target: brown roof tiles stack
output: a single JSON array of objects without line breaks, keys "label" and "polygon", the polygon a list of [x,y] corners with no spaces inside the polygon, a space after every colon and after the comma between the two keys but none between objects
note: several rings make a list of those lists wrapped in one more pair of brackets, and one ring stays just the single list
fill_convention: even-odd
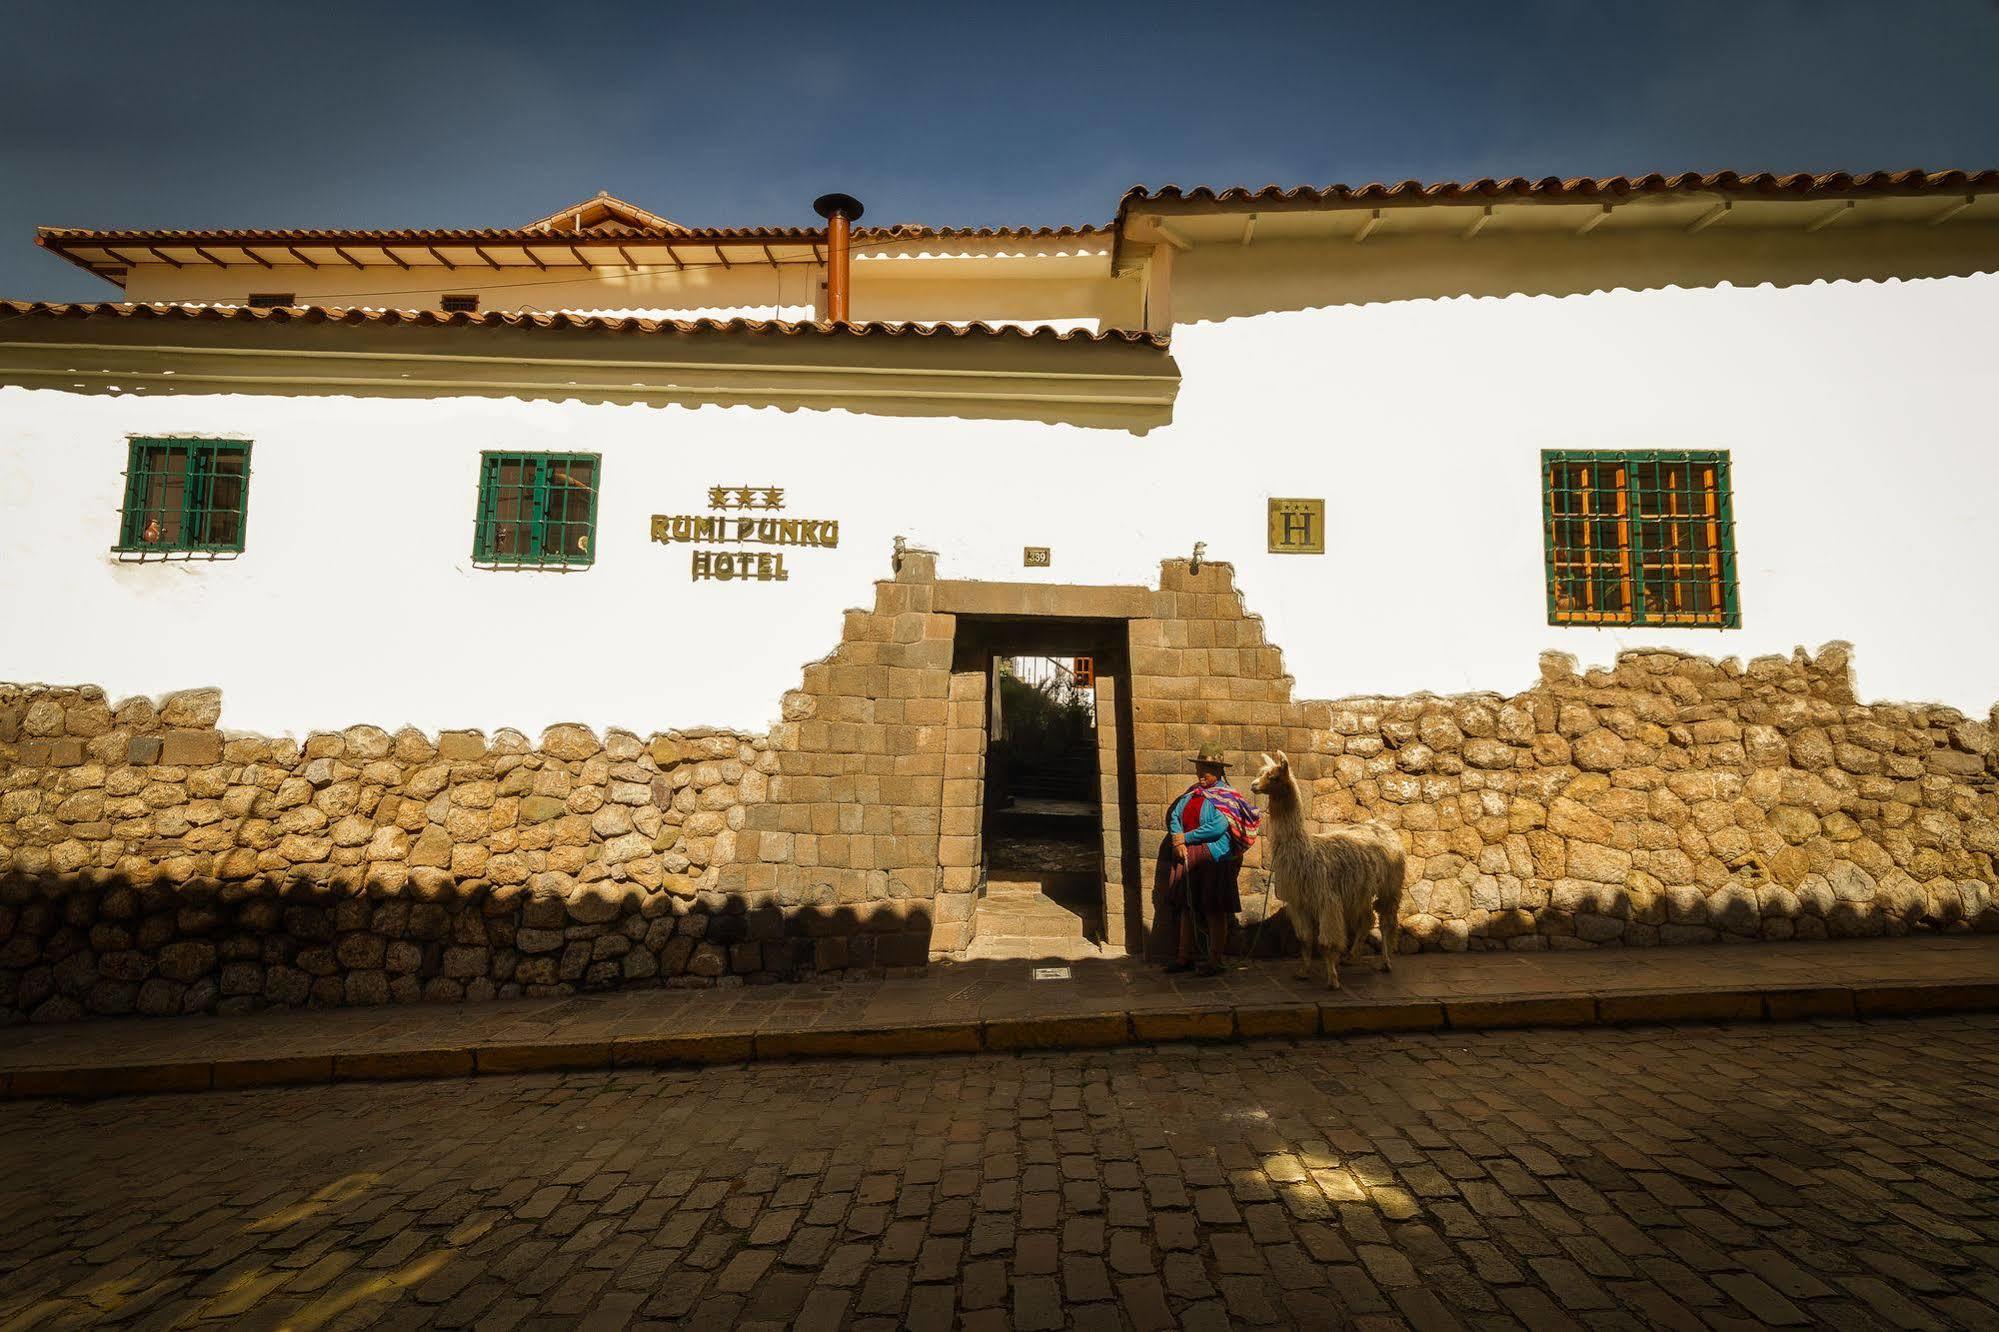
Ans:
[{"label": "brown roof tiles stack", "polygon": [[961,338],[978,337],[1064,343],[1123,343],[1165,348],[1168,338],[1141,330],[1111,329],[1097,331],[973,323],[957,324],[867,322],[849,323],[739,319],[659,319],[643,316],[578,315],[561,312],[519,313],[498,311],[462,312],[298,306],[265,308],[190,304],[21,302],[0,300],[0,322],[13,319],[70,320],[109,319],[219,322],[258,321],[274,324],[325,324],[359,326],[498,327],[668,335],[739,334],[784,336]]},{"label": "brown roof tiles stack", "polygon": [[1357,186],[1290,187],[1134,186],[1120,200],[1119,219],[1135,204],[1174,200],[1217,203],[1356,204],[1483,203],[1508,200],[1611,201],[1651,195],[1702,194],[1775,199],[1802,199],[1884,195],[1915,195],[1999,192],[1999,170],[1907,170],[1864,173],[1791,174],[1720,172],[1601,177],[1487,178],[1462,182],[1378,182]]}]

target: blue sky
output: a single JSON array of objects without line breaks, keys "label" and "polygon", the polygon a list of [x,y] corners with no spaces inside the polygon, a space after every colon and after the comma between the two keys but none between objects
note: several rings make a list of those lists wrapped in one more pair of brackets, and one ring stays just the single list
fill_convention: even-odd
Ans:
[{"label": "blue sky", "polygon": [[859,195],[871,221],[980,225],[1103,222],[1132,183],[1285,184],[1720,169],[1812,170],[1999,165],[1999,1],[1518,0],[1288,4],[870,4],[372,3],[53,3],[8,0],[0,9],[0,297],[108,300],[115,289],[32,247],[33,226],[470,226],[519,224],[603,188],[692,225],[812,224],[809,199],[834,188]]}]

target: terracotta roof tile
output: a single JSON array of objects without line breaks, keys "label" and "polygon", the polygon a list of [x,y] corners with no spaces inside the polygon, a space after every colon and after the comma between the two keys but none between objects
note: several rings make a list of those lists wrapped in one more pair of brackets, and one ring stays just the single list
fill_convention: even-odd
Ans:
[{"label": "terracotta roof tile", "polygon": [[709,240],[824,242],[824,230],[809,228],[648,228],[612,225],[584,232],[561,232],[538,228],[435,229],[106,229],[44,227],[38,228],[37,242],[55,248],[79,244],[253,244],[284,245],[288,244],[409,245],[473,243],[502,245],[531,243],[555,246],[583,245],[599,241],[646,239],[694,244]]},{"label": "terracotta roof tile", "polygon": [[[195,245],[259,245],[337,244],[362,246],[478,243],[500,245],[531,243],[552,246],[587,245],[597,241],[650,240],[697,245],[709,240],[771,241],[825,243],[824,228],[773,227],[739,228],[638,227],[607,225],[580,232],[550,230],[543,227],[468,229],[99,229],[44,226],[37,229],[37,242],[54,249],[80,245]],[[854,228],[855,240],[876,242],[912,238],[1066,238],[1100,234],[1108,229],[1096,226],[957,228],[902,224],[890,227]]]},{"label": "terracotta roof tile", "polygon": [[1413,180],[1391,183],[1291,187],[1134,186],[1120,199],[1119,220],[1133,205],[1166,200],[1228,204],[1248,203],[1341,204],[1485,202],[1535,199],[1611,200],[1653,195],[1711,193],[1777,199],[1879,194],[1912,195],[1999,192],[1999,170],[1925,172],[1908,170],[1861,173],[1790,174],[1721,172],[1532,179],[1521,177],[1426,183]]},{"label": "terracotta roof tile", "polygon": [[575,315],[561,312],[515,313],[498,311],[456,312],[296,306],[267,308],[187,304],[27,302],[0,300],[0,321],[18,318],[57,320],[116,319],[204,322],[263,322],[273,324],[322,324],[391,326],[521,328],[671,335],[748,333],[753,335],[954,338],[985,337],[1068,343],[1123,343],[1166,348],[1169,338],[1140,330],[1112,329],[1097,331],[1004,325],[864,322],[841,325],[825,322],[736,319],[675,320],[636,316]]},{"label": "terracotta roof tile", "polygon": [[1106,234],[1110,228],[1095,225],[1028,228],[1024,227],[933,227],[912,223],[881,227],[867,227],[855,228],[853,235],[856,242],[919,238],[1016,239],[1044,239],[1081,238]]}]

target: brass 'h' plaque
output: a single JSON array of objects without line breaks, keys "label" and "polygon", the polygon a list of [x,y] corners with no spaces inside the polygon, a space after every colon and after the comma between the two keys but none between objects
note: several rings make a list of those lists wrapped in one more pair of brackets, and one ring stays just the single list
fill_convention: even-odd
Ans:
[{"label": "brass 'h' plaque", "polygon": [[1325,549],[1325,501],[1321,499],[1295,498],[1271,498],[1268,502],[1268,551],[1274,553],[1324,554]]}]

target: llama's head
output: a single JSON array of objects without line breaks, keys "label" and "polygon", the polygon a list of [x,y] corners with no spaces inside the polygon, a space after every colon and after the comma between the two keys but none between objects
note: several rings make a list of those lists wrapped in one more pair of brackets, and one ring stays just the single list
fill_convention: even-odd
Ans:
[{"label": "llama's head", "polygon": [[1274,757],[1268,753],[1261,754],[1261,769],[1251,783],[1251,790],[1255,793],[1268,793],[1281,777],[1288,775],[1290,766],[1289,756],[1280,750]]}]

